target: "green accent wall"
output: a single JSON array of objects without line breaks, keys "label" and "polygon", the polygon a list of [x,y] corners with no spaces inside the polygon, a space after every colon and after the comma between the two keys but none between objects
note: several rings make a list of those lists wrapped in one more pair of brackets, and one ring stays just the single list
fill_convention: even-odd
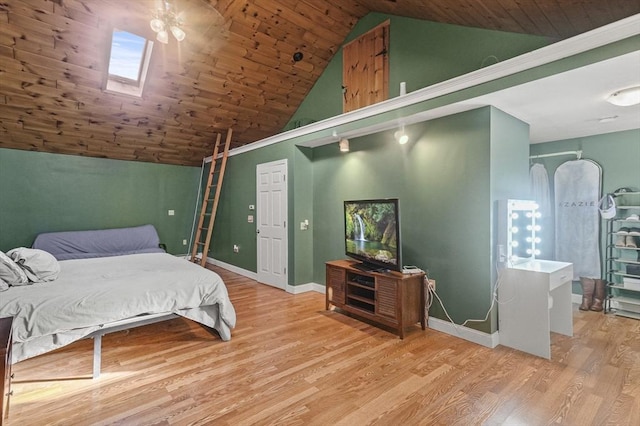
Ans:
[{"label": "green accent wall", "polygon": [[[399,96],[400,82],[406,82],[407,93],[462,75],[550,44],[555,41],[551,38],[466,27],[375,13],[371,13],[360,19],[346,40],[345,44],[385,21],[390,19],[389,68],[389,97]],[[285,128],[290,129],[341,114],[343,106],[342,89],[342,49],[339,49]]]},{"label": "green accent wall", "polygon": [[[298,147],[289,141],[230,157],[210,256],[227,263],[252,271],[256,271],[256,225],[247,223],[248,205],[255,203],[255,167],[259,164],[285,158],[289,161],[289,284],[325,283],[324,264],[328,260],[344,258],[343,201],[349,199],[400,198],[403,263],[420,266],[438,281],[439,294],[450,316],[459,323],[469,318],[483,319],[490,307],[494,278],[492,220],[492,206],[498,197],[522,194],[528,187],[528,126],[492,107],[479,109],[405,127],[412,141],[403,146],[397,144],[391,131],[350,139],[350,153],[340,153],[335,143],[313,149]],[[490,320],[467,324],[488,333],[497,330],[495,314]],[[447,315],[438,307],[434,307],[431,314],[444,319]],[[299,221],[310,220],[310,230],[300,231]],[[241,247],[240,253],[232,253],[233,243]],[[519,160],[520,168],[512,165],[515,156]]]},{"label": "green accent wall", "polygon": [[[536,144],[530,146],[531,155],[535,155],[582,150],[582,158],[592,160],[599,164],[602,169],[602,193],[611,193],[621,187],[630,187],[636,190],[640,190],[640,129],[626,131]],[[567,161],[576,159],[576,156],[560,156],[537,159],[533,161],[543,164],[548,172],[550,185],[552,203],[553,205],[553,176],[558,166]],[[601,254],[604,262],[606,251],[606,230],[603,225],[601,237]],[[579,282],[573,282],[573,293],[578,294],[582,293]],[[552,243],[549,248],[553,249]]]},{"label": "green accent wall", "polygon": [[[30,246],[38,233],[60,231],[98,229],[152,224],[157,228],[162,243],[166,244],[169,253],[182,254],[188,251],[182,244],[182,239],[189,239],[197,190],[200,168],[94,158],[6,149],[0,149],[0,180],[3,184],[0,190],[0,250],[4,251],[21,246]],[[167,216],[170,209],[175,211],[175,216]]]}]

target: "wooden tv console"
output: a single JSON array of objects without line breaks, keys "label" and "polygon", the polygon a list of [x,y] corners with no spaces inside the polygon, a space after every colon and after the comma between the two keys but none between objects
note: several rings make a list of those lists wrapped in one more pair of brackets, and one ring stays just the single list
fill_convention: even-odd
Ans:
[{"label": "wooden tv console", "polygon": [[404,275],[398,272],[365,272],[353,267],[360,262],[347,260],[326,261],[326,309],[329,310],[332,306],[345,312],[394,329],[400,338],[404,338],[405,328],[420,322],[423,331],[426,326],[424,273]]}]

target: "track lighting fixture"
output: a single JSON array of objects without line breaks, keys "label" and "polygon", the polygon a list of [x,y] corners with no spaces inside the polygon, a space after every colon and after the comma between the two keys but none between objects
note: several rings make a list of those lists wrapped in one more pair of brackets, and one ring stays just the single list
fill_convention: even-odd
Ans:
[{"label": "track lighting fixture", "polygon": [[399,130],[394,133],[394,137],[399,144],[401,145],[405,144],[409,141],[409,137],[406,133],[405,130],[404,125],[405,124],[401,125]]},{"label": "track lighting fixture", "polygon": [[341,138],[339,142],[339,147],[341,152],[349,152],[349,140],[346,138]]}]

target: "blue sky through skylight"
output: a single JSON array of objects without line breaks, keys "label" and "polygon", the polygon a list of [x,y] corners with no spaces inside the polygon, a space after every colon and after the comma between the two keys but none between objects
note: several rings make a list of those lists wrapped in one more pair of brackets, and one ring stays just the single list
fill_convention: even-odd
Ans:
[{"label": "blue sky through skylight", "polygon": [[117,30],[113,30],[111,53],[109,64],[109,74],[118,76],[138,81],[143,54],[146,42],[145,38],[136,35],[125,31]]}]

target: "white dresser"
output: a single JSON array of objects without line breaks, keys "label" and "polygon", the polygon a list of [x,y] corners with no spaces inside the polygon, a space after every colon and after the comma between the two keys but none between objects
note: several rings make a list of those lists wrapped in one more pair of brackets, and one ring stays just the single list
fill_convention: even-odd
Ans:
[{"label": "white dresser", "polygon": [[532,260],[527,262],[501,270],[498,290],[499,310],[499,336],[500,344],[538,356],[550,359],[550,331],[569,336],[573,336],[571,282],[573,275],[573,265],[569,263],[543,260]]}]

